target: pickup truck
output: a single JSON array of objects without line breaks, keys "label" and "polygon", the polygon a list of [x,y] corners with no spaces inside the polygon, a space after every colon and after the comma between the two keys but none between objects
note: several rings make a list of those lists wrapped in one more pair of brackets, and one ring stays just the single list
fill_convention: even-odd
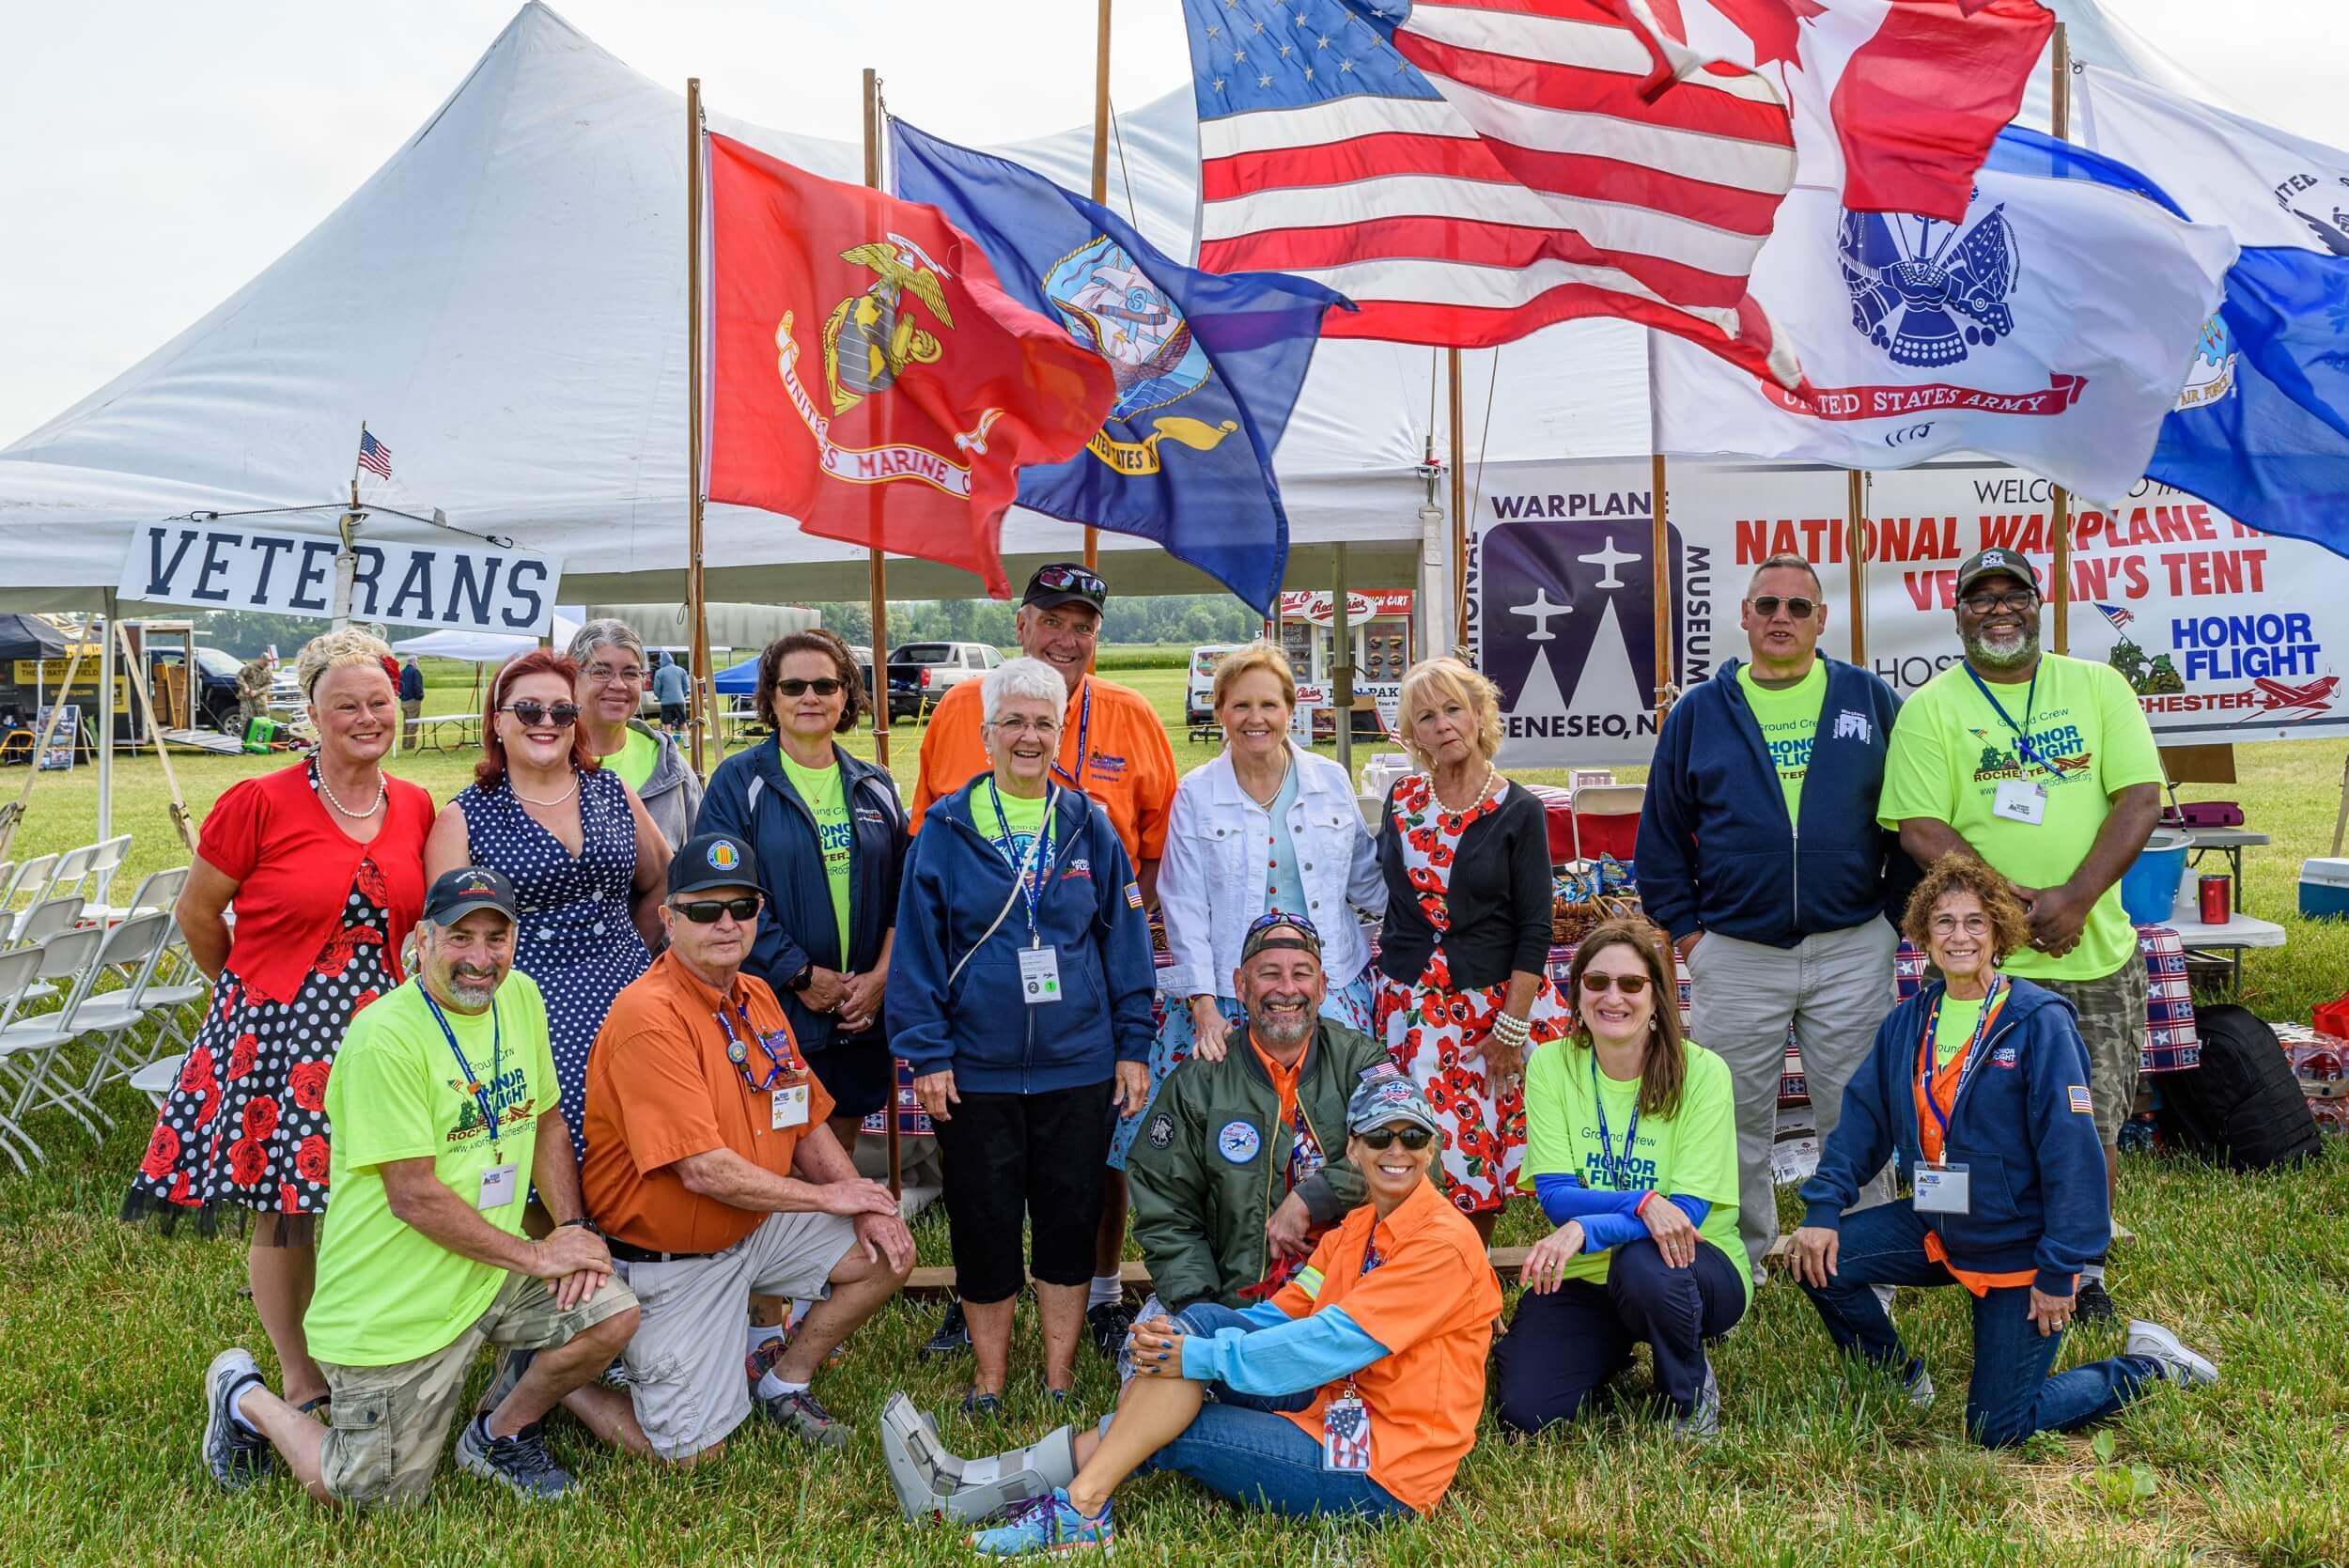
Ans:
[{"label": "pickup truck", "polygon": [[1003,661],[1002,653],[992,645],[978,643],[926,642],[902,644],[891,653],[888,668],[894,720],[900,686],[910,688],[916,694],[919,717],[926,717],[953,686],[978,679]]}]

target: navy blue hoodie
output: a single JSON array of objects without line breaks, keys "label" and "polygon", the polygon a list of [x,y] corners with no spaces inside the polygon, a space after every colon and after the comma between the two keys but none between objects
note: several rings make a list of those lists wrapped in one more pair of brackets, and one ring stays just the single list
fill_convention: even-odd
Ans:
[{"label": "navy blue hoodie", "polygon": [[1800,795],[1800,822],[1790,821],[1778,777],[1760,727],[1736,676],[1740,661],[1731,659],[1672,705],[1656,747],[1635,850],[1637,882],[1645,912],[1675,940],[1700,929],[1786,950],[1812,934],[1850,928],[1880,914],[1897,920],[1918,873],[1894,834],[1877,827],[1877,805],[1898,701],[1888,684],[1869,671],[1821,656],[1828,678],[1819,726]]},{"label": "navy blue hoodie", "polygon": [[[2053,1296],[2070,1296],[2081,1266],[2106,1253],[2111,1230],[2105,1157],[2090,1109],[2090,1068],[2071,1002],[2028,981],[2008,977],[2011,994],[1979,1048],[1987,1056],[1963,1081],[1953,1106],[1943,1158],[1969,1168],[1969,1214],[1921,1213],[1918,1218],[1940,1236],[1952,1265],[1990,1274],[2036,1269],[2035,1288]],[[1801,1188],[1806,1225],[1840,1229],[1842,1211],[1857,1200],[1860,1182],[1892,1157],[1904,1184],[1922,1154],[1916,1094],[1926,1017],[1943,987],[1936,982],[1890,1013],[1845,1092],[1839,1125],[1827,1140],[1816,1172]]]},{"label": "navy blue hoodie", "polygon": [[972,796],[993,777],[984,772],[927,811],[904,869],[889,990],[891,1047],[917,1076],[952,1068],[958,1092],[1037,1094],[1106,1082],[1120,1061],[1147,1062],[1154,1033],[1151,1001],[1156,978],[1146,917],[1124,847],[1102,808],[1078,791],[1055,792],[1053,851],[1034,918],[1041,943],[1055,948],[1063,1001],[1036,1005],[1024,1001],[1017,954],[1030,943],[1028,912],[1015,890],[1013,868],[972,819]]},{"label": "navy blue hoodie", "polygon": [[725,831],[748,840],[757,859],[768,900],[745,970],[767,982],[781,1001],[795,1037],[803,1050],[885,1041],[885,1016],[861,1035],[843,1035],[836,1015],[812,1012],[786,984],[809,964],[842,972],[864,972],[875,966],[897,908],[901,870],[908,846],[907,815],[888,774],[834,745],[834,758],[842,769],[852,831],[850,845],[849,952],[840,954],[838,926],[813,813],[790,782],[772,740],[727,758],[712,774],[694,824],[693,832]]}]

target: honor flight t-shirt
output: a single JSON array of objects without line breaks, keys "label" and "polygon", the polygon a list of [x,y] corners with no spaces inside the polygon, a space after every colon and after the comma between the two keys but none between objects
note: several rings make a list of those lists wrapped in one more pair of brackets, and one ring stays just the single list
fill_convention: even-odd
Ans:
[{"label": "honor flight t-shirt", "polygon": [[777,751],[788,781],[813,815],[838,929],[840,962],[845,969],[849,955],[849,897],[853,829],[846,796],[843,774],[836,762],[818,768],[809,768],[796,762],[778,743]]},{"label": "honor flight t-shirt", "polygon": [[[2110,811],[2109,796],[2133,784],[2162,783],[2164,772],[2149,724],[2134,692],[2120,674],[2106,664],[2043,653],[2033,685],[1987,683],[1997,708],[1963,662],[1942,672],[1906,700],[1892,732],[1877,818],[1889,830],[1907,818],[1933,818],[1948,824],[1993,868],[2020,885],[2036,888],[2061,884],[2081,865]],[[2005,973],[2033,979],[2091,980],[2112,974],[2137,956],[2136,935],[2122,908],[2117,883],[2097,898],[2077,946],[2061,957],[2026,946],[2002,963]],[[1993,810],[1999,784],[2017,781],[2038,784],[2046,792],[2043,819],[2034,825],[1997,815]],[[2028,748],[2018,746],[2018,728],[2029,733]]]},{"label": "honor flight t-shirt", "polygon": [[627,732],[622,749],[607,758],[606,763],[630,789],[641,795],[660,758],[660,743],[651,736],[631,727]]},{"label": "honor flight t-shirt", "polygon": [[1980,1019],[1984,999],[1960,1000],[1944,994],[1936,1017],[1935,1046],[1937,1069],[1945,1068],[1970,1041]]},{"label": "honor flight t-shirt", "polygon": [[1790,822],[1799,822],[1799,800],[1824,704],[1827,675],[1825,661],[1814,659],[1805,675],[1789,687],[1774,690],[1754,681],[1750,665],[1741,664],[1735,673],[1740,691],[1754,714],[1783,793]]}]

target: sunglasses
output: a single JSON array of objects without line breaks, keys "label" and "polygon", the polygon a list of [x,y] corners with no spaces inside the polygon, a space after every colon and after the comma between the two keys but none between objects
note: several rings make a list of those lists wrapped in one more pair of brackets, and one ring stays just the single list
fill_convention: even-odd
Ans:
[{"label": "sunglasses", "polygon": [[1583,991],[1592,995],[1602,994],[1611,987],[1619,990],[1626,996],[1638,996],[1646,990],[1650,983],[1648,976],[1636,974],[1619,976],[1587,971],[1581,976],[1580,985]]},{"label": "sunglasses", "polygon": [[1817,601],[1806,597],[1794,597],[1782,598],[1774,595],[1753,596],[1748,602],[1758,615],[1766,620],[1775,616],[1782,605],[1793,619],[1801,620],[1810,618],[1818,607]]},{"label": "sunglasses", "polygon": [[576,722],[580,710],[576,704],[566,701],[556,702],[551,706],[533,699],[523,699],[512,703],[497,710],[514,715],[526,727],[536,727],[550,721],[556,728],[568,728]]},{"label": "sunglasses", "polygon": [[827,677],[811,679],[792,677],[777,680],[776,690],[786,697],[796,698],[802,695],[812,689],[818,696],[829,697],[837,694],[842,689],[843,683],[837,678]]},{"label": "sunglasses", "polygon": [[1305,917],[1276,909],[1268,911],[1252,922],[1245,935],[1252,935],[1278,926],[1289,926],[1318,939],[1320,934],[1315,924]]},{"label": "sunglasses", "polygon": [[1424,1127],[1411,1126],[1399,1129],[1383,1126],[1354,1134],[1372,1150],[1384,1151],[1399,1140],[1407,1150],[1417,1151],[1425,1149],[1435,1136]]},{"label": "sunglasses", "polygon": [[1088,571],[1072,567],[1055,566],[1040,569],[1032,580],[1034,586],[1053,591],[1070,591],[1106,598],[1106,583],[1101,578]]},{"label": "sunglasses", "polygon": [[713,924],[723,915],[731,915],[739,922],[747,923],[754,919],[760,909],[762,901],[760,894],[750,894],[723,900],[712,899],[671,904],[671,908],[692,923],[699,924]]}]

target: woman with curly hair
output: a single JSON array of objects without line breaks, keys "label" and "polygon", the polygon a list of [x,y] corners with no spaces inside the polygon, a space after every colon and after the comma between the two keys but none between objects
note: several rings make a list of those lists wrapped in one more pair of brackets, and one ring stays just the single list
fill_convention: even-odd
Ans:
[{"label": "woman with curly hair", "polygon": [[231,786],[205,817],[195,857],[175,913],[194,959],[215,985],[207,1017],[167,1097],[124,1205],[125,1219],[156,1219],[166,1231],[192,1214],[208,1234],[225,1205],[257,1212],[247,1265],[256,1308],[276,1351],[288,1401],[306,1410],[326,1399],[326,1380],[308,1352],[303,1323],[314,1282],[316,1220],[327,1206],[330,1132],[323,1097],[333,1057],[352,1016],[404,978],[398,953],[424,903],[423,850],[434,809],[427,792],[381,769],[400,725],[397,663],[381,641],[353,629],[316,637],[300,653],[296,671],[319,743],[314,758]]},{"label": "woman with curly hair", "polygon": [[[2088,1058],[2071,1002],[2030,981],[2000,974],[1999,965],[2030,942],[2030,921],[2004,877],[1969,854],[1952,851],[1935,862],[1907,904],[1902,932],[1925,951],[1943,977],[1890,1011],[1844,1095],[1842,1119],[1826,1141],[1816,1174],[1801,1188],[1807,1217],[1795,1236],[1796,1273],[1840,1350],[1890,1370],[1921,1410],[1935,1397],[1924,1362],[1910,1357],[1874,1287],[1961,1285],[1971,1297],[1974,1358],[1965,1414],[1968,1436],[1986,1447],[2016,1446],[2039,1431],[2069,1431],[2111,1415],[2162,1379],[2187,1386],[2217,1381],[2217,1368],[2155,1323],[2132,1321],[2123,1355],[2049,1374],[2073,1313],[2081,1265],[2105,1253],[2111,1229],[2103,1154],[2093,1119]],[[1846,1215],[1861,1183],[1890,1158],[1908,1196]]]}]

